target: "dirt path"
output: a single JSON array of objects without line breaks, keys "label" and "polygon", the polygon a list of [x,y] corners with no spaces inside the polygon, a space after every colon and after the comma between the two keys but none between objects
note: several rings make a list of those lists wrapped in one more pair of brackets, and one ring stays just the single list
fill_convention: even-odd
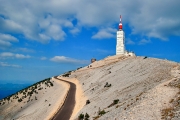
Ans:
[{"label": "dirt path", "polygon": [[75,100],[76,86],[75,84],[64,80],[60,79],[56,77],[54,78],[65,82],[70,84],[70,88],[68,94],[62,107],[61,108],[53,118],[53,120],[69,120],[72,114],[75,104]]}]

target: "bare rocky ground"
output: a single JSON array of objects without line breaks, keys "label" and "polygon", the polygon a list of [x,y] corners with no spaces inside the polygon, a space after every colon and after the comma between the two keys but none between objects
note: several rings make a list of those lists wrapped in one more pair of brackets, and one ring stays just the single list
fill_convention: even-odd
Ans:
[{"label": "bare rocky ground", "polygon": [[99,120],[156,120],[165,119],[169,120],[171,119],[176,120],[180,119],[180,64],[170,61],[152,58],[142,57],[111,56],[106,58],[103,60],[94,62],[88,66],[82,68],[71,72],[70,78],[74,78],[78,79],[80,84],[82,84],[83,93],[87,98],[91,102],[84,106],[78,113],[74,119],[78,119],[79,114],[85,115],[86,113],[90,116],[89,119],[92,120],[98,119]]},{"label": "bare rocky ground", "polygon": [[51,80],[49,77],[49,79],[39,82],[23,90],[22,90],[15,94],[2,100],[0,100],[0,120],[46,120],[51,119],[63,103],[68,90],[69,90],[69,88],[68,84],[65,83],[57,80],[53,78]]},{"label": "bare rocky ground", "polygon": [[[59,76],[65,80],[74,82],[77,86],[76,99],[76,103],[71,120],[77,120],[80,115],[85,115],[87,120],[158,120],[162,119],[167,120],[180,120],[180,64],[170,61],[152,58],[142,57],[111,56],[74,71],[70,71],[64,74]],[[53,78],[48,80],[38,83],[26,89],[21,91],[14,95],[0,101],[0,120],[11,120],[15,119],[22,120],[47,120],[52,118],[52,117],[62,105],[69,89],[69,85]],[[87,105],[85,100],[89,100]]]}]

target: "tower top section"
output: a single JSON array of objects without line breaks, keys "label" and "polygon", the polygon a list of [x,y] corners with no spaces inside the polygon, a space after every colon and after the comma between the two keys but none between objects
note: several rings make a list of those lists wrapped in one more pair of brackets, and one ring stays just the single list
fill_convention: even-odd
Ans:
[{"label": "tower top section", "polygon": [[120,21],[119,26],[119,30],[122,30],[123,26],[122,25],[122,18],[120,14]]}]

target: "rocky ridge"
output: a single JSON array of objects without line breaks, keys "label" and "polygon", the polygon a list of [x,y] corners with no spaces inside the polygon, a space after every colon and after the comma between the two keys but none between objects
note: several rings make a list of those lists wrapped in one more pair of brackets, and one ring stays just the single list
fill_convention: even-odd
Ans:
[{"label": "rocky ridge", "polygon": [[[120,120],[124,119],[131,120],[137,120],[144,119],[148,120],[159,119],[180,119],[179,110],[179,103],[177,106],[177,102],[179,99],[179,82],[174,83],[173,81],[180,81],[180,65],[177,63],[165,60],[157,59],[154,58],[140,57],[112,56],[99,61],[94,62],[88,66],[82,68],[75,71],[72,71],[69,77],[78,79],[82,86],[83,92],[85,96],[86,96],[90,103],[84,106],[79,112],[74,119],[78,119],[78,116],[88,114],[90,117],[87,119],[110,120]],[[171,104],[172,99],[176,101],[176,105]],[[173,83],[176,85],[171,85]],[[169,111],[165,110],[168,109]]]}]

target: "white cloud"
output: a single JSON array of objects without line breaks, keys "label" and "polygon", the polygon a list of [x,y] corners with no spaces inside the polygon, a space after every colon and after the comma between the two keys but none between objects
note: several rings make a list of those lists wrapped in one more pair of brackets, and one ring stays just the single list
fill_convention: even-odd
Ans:
[{"label": "white cloud", "polygon": [[20,54],[16,54],[9,52],[2,52],[4,53],[0,53],[0,58],[3,59],[12,58],[21,59],[30,58],[32,56]]},{"label": "white cloud", "polygon": [[[2,18],[0,16],[0,24],[1,22],[0,27],[1,27],[0,32],[7,32],[20,33],[22,31],[23,27],[19,24],[17,23],[18,21],[16,23],[14,19],[10,20],[12,19],[8,19]],[[11,14],[5,13],[1,13],[8,17],[12,17]],[[18,11],[12,11],[12,13],[16,13]],[[4,11],[2,6],[0,5],[2,8],[0,9]],[[10,12],[9,10],[8,12]]]},{"label": "white cloud", "polygon": [[0,40],[0,48],[4,48],[9,47],[12,45],[9,41]]},{"label": "white cloud", "polygon": [[14,56],[19,59],[30,58],[32,56],[20,54],[15,54]]},{"label": "white cloud", "polygon": [[4,48],[9,47],[12,45],[11,42],[18,42],[19,40],[13,36],[8,34],[4,34],[0,33],[0,48]]},{"label": "white cloud", "polygon": [[40,42],[45,43],[46,43],[51,39],[48,35],[44,34],[39,34],[40,40]]},{"label": "white cloud", "polygon": [[103,28],[105,29],[100,29],[96,34],[92,36],[92,39],[106,39],[115,37],[115,34],[117,30],[116,29],[108,28]]},{"label": "white cloud", "polygon": [[47,30],[47,34],[53,38],[55,40],[63,40],[66,35],[66,33],[62,30],[60,26],[56,25],[52,25],[48,27],[50,28]]},{"label": "white cloud", "polygon": [[70,30],[70,33],[74,35],[78,34],[80,31],[80,29],[78,28],[74,28]]},{"label": "white cloud", "polygon": [[67,57],[63,56],[56,56],[50,59],[50,60],[54,62],[67,63],[81,64],[85,64],[90,63],[86,60],[79,60]]},{"label": "white cloud", "polygon": [[[143,36],[154,37],[159,38],[165,40],[170,36],[174,35],[179,37],[180,29],[180,13],[179,15],[180,7],[179,8],[180,0],[167,1],[161,0],[156,1],[156,0],[147,1],[135,0],[128,1],[118,0],[109,1],[109,0],[100,1],[94,0],[87,1],[81,0],[63,0],[39,1],[32,0],[30,1],[26,0],[13,2],[13,0],[2,0],[3,4],[0,4],[0,33],[5,33],[22,34],[25,38],[38,41],[46,44],[50,40],[62,40],[66,37],[65,28],[73,34],[78,32],[77,29],[71,29],[74,28],[78,28],[77,24],[82,27],[89,28],[114,28],[119,21],[119,15],[122,14],[123,25],[128,24],[131,28],[133,34],[142,34]],[[102,38],[112,38],[113,33],[111,32],[100,30],[93,38],[101,39]],[[73,20],[78,21],[74,24]],[[2,44],[7,44],[6,42]]]},{"label": "white cloud", "polygon": [[180,9],[179,7],[180,1],[176,0],[172,2],[173,1],[165,1],[161,0],[157,1],[151,0],[153,1],[143,1],[141,4],[140,2],[141,6],[139,9],[139,12],[135,13],[133,13],[133,19],[129,19],[130,24],[133,26],[133,33],[136,34],[141,34],[146,36],[151,37],[159,38],[163,40],[167,40],[167,38],[171,35],[175,35],[179,36],[180,35],[176,34],[180,32],[180,21],[178,20],[180,17],[180,13],[179,15],[177,11],[179,11]]},{"label": "white cloud", "polygon": [[34,50],[27,48],[16,48],[18,49],[14,49],[14,51],[18,51],[31,53],[36,52]]},{"label": "white cloud", "polygon": [[68,28],[72,28],[73,27],[73,23],[70,21],[64,20],[66,21],[63,21],[64,26],[63,24],[63,26]]},{"label": "white cloud", "polygon": [[139,45],[144,45],[150,43],[152,42],[149,40],[143,39],[139,41]]},{"label": "white cloud", "polygon": [[4,52],[0,54],[1,57],[13,57],[15,55],[13,53],[9,52]]},{"label": "white cloud", "polygon": [[10,64],[9,64],[5,62],[0,62],[0,66],[5,67],[10,67],[21,68],[21,66],[20,65]]},{"label": "white cloud", "polygon": [[7,41],[19,42],[18,41],[18,39],[11,35],[5,34],[1,34],[0,32],[0,39]]}]

